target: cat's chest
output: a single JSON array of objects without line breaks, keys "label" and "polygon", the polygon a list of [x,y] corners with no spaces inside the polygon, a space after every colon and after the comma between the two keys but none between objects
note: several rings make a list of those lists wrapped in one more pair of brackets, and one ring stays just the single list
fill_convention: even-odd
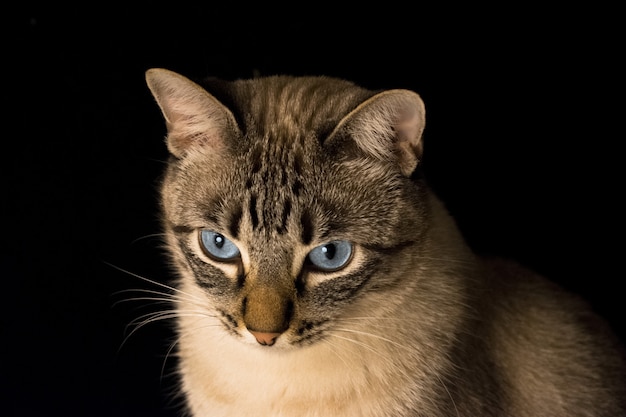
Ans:
[{"label": "cat's chest", "polygon": [[375,346],[368,346],[369,352],[339,341],[330,342],[288,351],[274,351],[267,347],[246,345],[237,340],[225,338],[205,345],[203,350],[189,339],[182,343],[180,352],[183,357],[183,386],[195,387],[188,391],[190,406],[200,415],[225,416],[251,415],[294,416],[327,416],[331,415],[354,416],[380,416],[385,415],[381,408],[393,409],[398,393],[393,391],[404,384],[399,375],[395,384],[389,366],[380,366],[386,361],[375,360],[373,355],[386,355]]}]

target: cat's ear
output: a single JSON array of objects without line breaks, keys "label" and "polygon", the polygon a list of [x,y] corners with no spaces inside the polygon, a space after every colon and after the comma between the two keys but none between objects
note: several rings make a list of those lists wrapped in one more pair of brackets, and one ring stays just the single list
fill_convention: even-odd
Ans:
[{"label": "cat's ear", "polygon": [[167,141],[168,150],[175,156],[182,157],[191,149],[200,146],[209,147],[217,151],[224,147],[226,136],[236,128],[236,121],[231,111],[200,86],[182,75],[165,69],[154,68],[146,71],[146,81],[165,118],[168,132]]},{"label": "cat's ear", "polygon": [[332,147],[334,152],[346,155],[354,154],[354,149],[359,154],[379,160],[395,163],[403,175],[410,176],[416,167],[422,156],[423,149],[422,136],[425,124],[425,110],[423,102],[417,93],[407,90],[389,90],[377,94],[363,102],[354,110],[342,119],[324,145]]}]

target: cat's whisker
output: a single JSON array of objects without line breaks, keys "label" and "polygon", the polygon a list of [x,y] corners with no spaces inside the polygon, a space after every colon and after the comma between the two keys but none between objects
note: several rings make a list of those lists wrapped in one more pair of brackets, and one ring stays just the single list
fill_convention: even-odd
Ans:
[{"label": "cat's whisker", "polygon": [[380,352],[371,346],[363,342],[351,338],[338,335],[333,332],[335,331],[332,331],[328,333],[331,336],[338,339],[344,340],[359,346],[377,355],[378,355],[386,360],[390,360],[388,356],[381,352]]},{"label": "cat's whisker", "polygon": [[387,327],[391,324],[397,323],[401,325],[412,322],[415,320],[406,318],[398,317],[388,317],[366,316],[359,316],[357,317],[343,317],[335,319],[337,322],[356,323],[367,323],[367,326]]},{"label": "cat's whisker", "polygon": [[[149,294],[145,296],[130,297],[119,300],[113,303],[113,307],[114,307],[121,303],[135,301],[161,301],[171,303],[181,301],[185,301],[202,306],[202,300],[197,297],[192,298],[182,297],[178,294],[172,294],[158,291],[143,289],[130,289],[116,292],[114,295],[119,295],[125,293],[142,293]],[[150,296],[149,295],[154,295],[154,297]]]},{"label": "cat's whisker", "polygon": [[336,328],[335,327],[334,331],[339,331],[356,334],[373,338],[387,342],[399,348],[405,349],[411,352],[412,348],[390,339],[373,333],[355,330],[354,329]]},{"label": "cat's whisker", "polygon": [[[166,320],[179,319],[183,317],[187,317],[210,318],[211,316],[204,311],[198,311],[192,310],[188,311],[182,310],[166,310],[162,311],[154,312],[146,314],[134,319],[126,326],[125,331],[126,335],[120,345],[117,351],[121,351],[131,337],[144,327],[152,323]],[[132,326],[132,330],[129,330]]]},{"label": "cat's whisker", "polygon": [[327,338],[326,337],[323,341],[327,346],[328,350],[330,351],[336,356],[349,368],[350,366],[344,355],[341,354],[339,350],[341,348],[332,342]]},{"label": "cat's whisker", "polygon": [[159,159],[155,158],[145,158],[145,160],[159,163],[165,165],[167,165],[168,161],[166,160]]},{"label": "cat's whisker", "polygon": [[153,312],[139,317],[134,319],[129,323],[125,327],[124,333],[127,333],[120,345],[119,350],[123,348],[131,337],[142,328],[151,323],[164,320],[174,319],[180,316],[175,310],[169,310],[161,312]]},{"label": "cat's whisker", "polygon": [[129,297],[123,298],[116,301],[112,304],[113,309],[119,305],[119,304],[124,303],[140,301],[162,301],[168,303],[172,303],[177,301],[177,297],[171,294],[156,291],[136,289],[126,290],[117,292],[112,295],[117,296],[126,293],[139,294],[143,293],[147,295]]},{"label": "cat's whisker", "polygon": [[150,279],[122,268],[105,261],[102,261],[111,267],[132,276],[159,287],[169,290],[173,293],[186,295],[191,299],[195,299],[194,295],[187,293],[183,291],[178,288]]},{"label": "cat's whisker", "polygon": [[426,365],[425,365],[431,372],[431,373],[439,382],[445,391],[449,398],[454,408],[456,416],[460,417],[460,414],[455,401],[449,390],[447,386],[438,374],[437,372],[432,370],[430,366]]},{"label": "cat's whisker", "polygon": [[173,314],[175,310],[166,310],[162,311],[156,311],[152,312],[136,317],[128,322],[124,328],[124,335],[130,335],[137,331],[140,328],[150,323],[157,321],[160,316],[166,314]]},{"label": "cat's whisker", "polygon": [[153,312],[148,313],[137,317],[129,322],[126,327],[126,331],[130,328],[136,329],[144,326],[148,324],[156,321],[179,317],[177,314],[177,310],[173,309],[168,310],[164,310]]},{"label": "cat's whisker", "polygon": [[175,320],[185,317],[195,317],[202,318],[213,317],[206,310],[202,308],[204,300],[199,297],[176,288],[150,279],[117,266],[104,261],[110,266],[129,275],[164,289],[168,291],[162,291],[138,288],[121,290],[114,293],[114,297],[124,294],[141,294],[137,296],[125,298],[118,300],[113,303],[113,308],[122,303],[133,302],[152,302],[141,307],[149,308],[151,306],[162,304],[171,304],[181,301],[185,301],[198,306],[198,310],[183,310],[176,308],[156,311],[144,314],[137,317],[132,320],[126,325],[125,330],[126,335],[120,345],[119,350],[123,348],[131,337],[142,328],[152,323],[167,320]]},{"label": "cat's whisker", "polygon": [[168,359],[172,356],[172,353],[180,341],[182,336],[179,335],[170,345],[167,350],[165,354],[161,368],[160,379],[162,381],[164,377],[166,367]]},{"label": "cat's whisker", "polygon": [[135,244],[143,240],[144,240],[158,237],[163,238],[167,235],[164,233],[155,233],[151,234],[145,235],[137,238],[132,241],[131,244]]},{"label": "cat's whisker", "polygon": [[211,318],[216,316],[208,314],[203,310],[191,310],[172,309],[168,310],[165,310],[148,313],[138,317],[130,322],[126,327],[128,328],[134,326],[134,331],[138,328],[154,322],[174,318],[188,317]]}]

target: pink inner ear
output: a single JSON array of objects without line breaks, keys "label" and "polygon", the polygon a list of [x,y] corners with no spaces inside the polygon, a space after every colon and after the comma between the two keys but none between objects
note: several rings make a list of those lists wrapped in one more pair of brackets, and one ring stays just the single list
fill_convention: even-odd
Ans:
[{"label": "pink inner ear", "polygon": [[174,116],[169,124],[168,131],[168,147],[173,154],[177,156],[181,156],[193,148],[202,147],[210,147],[214,150],[218,150],[223,147],[224,123],[220,118],[212,119],[204,114],[194,115],[174,113]]},{"label": "pink inner ear", "polygon": [[[362,156],[397,164],[402,174],[408,176],[413,172],[422,154],[421,136],[424,126],[424,105],[418,94],[408,90],[388,90],[375,95],[362,103],[354,110],[341,120],[336,130],[326,143],[332,144],[335,133],[345,129],[347,140],[352,140],[354,145],[362,151]],[[339,141],[335,146],[347,146]],[[336,138],[345,138],[339,134]]]},{"label": "pink inner ear", "polygon": [[405,110],[399,119],[395,127],[397,138],[397,144],[400,154],[402,171],[404,172],[408,170],[413,171],[421,158],[423,148],[421,139],[423,128],[423,121],[420,114],[416,109],[410,108]]},{"label": "pink inner ear", "polygon": [[168,136],[168,148],[174,156],[182,157],[190,150],[197,147],[210,147],[214,150],[218,150],[224,147],[223,140],[230,126],[229,121],[233,120],[231,112],[200,86],[184,77],[169,71],[159,71],[150,73],[149,80],[149,85],[158,103],[167,122]]},{"label": "pink inner ear", "polygon": [[397,122],[394,127],[397,135],[397,140],[401,142],[407,141],[410,142],[420,142],[422,127],[422,120],[415,109],[405,109],[400,113],[402,113],[398,118]]}]

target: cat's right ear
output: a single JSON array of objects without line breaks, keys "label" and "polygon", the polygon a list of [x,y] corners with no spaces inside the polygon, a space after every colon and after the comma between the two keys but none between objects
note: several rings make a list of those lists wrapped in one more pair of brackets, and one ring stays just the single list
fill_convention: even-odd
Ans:
[{"label": "cat's right ear", "polygon": [[350,158],[356,154],[385,163],[389,163],[398,168],[403,175],[410,176],[421,159],[423,150],[422,135],[425,124],[425,110],[423,101],[417,93],[407,90],[396,89],[381,92],[371,97],[362,103],[342,119],[326,141],[326,145],[335,154]]},{"label": "cat's right ear", "polygon": [[225,138],[237,129],[236,121],[231,111],[200,86],[182,75],[165,69],[155,68],[147,70],[145,75],[147,84],[161,110],[166,122],[167,130],[167,144],[169,152],[180,159],[190,150],[199,147],[208,147],[215,151],[221,151],[225,146]]}]

